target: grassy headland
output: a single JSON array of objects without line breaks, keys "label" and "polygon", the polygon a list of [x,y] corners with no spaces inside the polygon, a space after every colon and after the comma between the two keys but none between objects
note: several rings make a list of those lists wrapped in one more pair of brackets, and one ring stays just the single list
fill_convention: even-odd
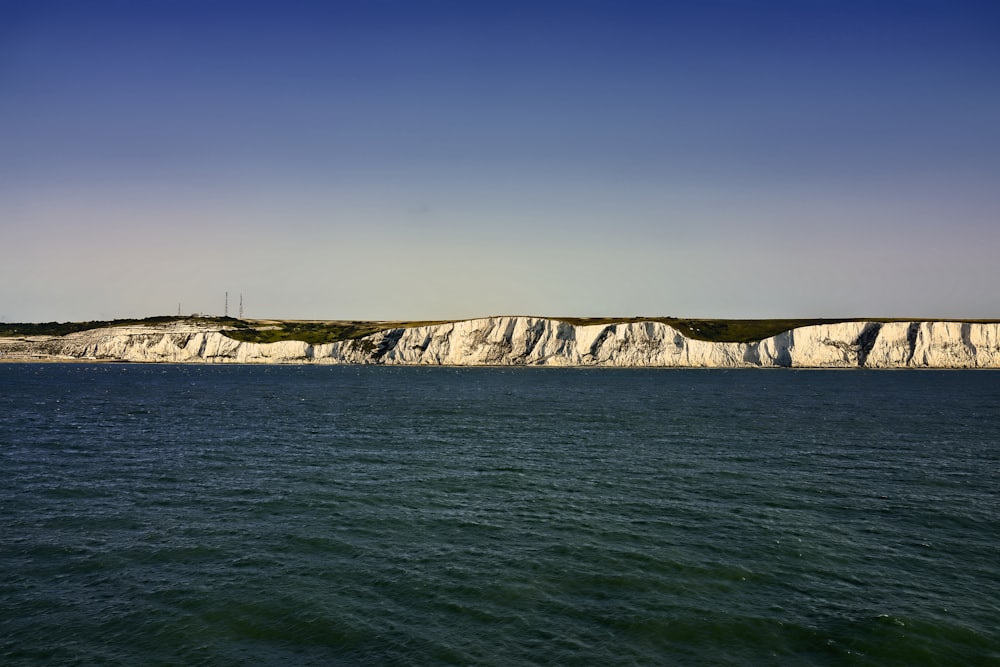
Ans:
[{"label": "grassy headland", "polygon": [[224,331],[225,335],[238,341],[260,343],[268,343],[291,340],[300,341],[315,345],[346,340],[359,339],[385,329],[420,326],[445,323],[448,321],[416,321],[412,322],[392,321],[304,320],[244,320],[235,328]]},{"label": "grassy headland", "polygon": [[78,322],[15,323],[0,323],[0,337],[27,336],[60,336],[100,328],[122,326],[151,326],[177,322],[202,323],[208,326],[239,326],[241,321],[234,318],[217,317],[177,316],[154,316],[140,319],[122,319]]},{"label": "grassy headland", "polygon": [[[555,318],[576,325],[631,323],[646,321],[654,321],[666,324],[678,330],[688,338],[713,342],[748,342],[757,341],[800,327],[854,321],[873,321],[865,318],[824,319],[820,318],[806,319],[709,319],[662,317],[635,317],[631,318]],[[876,321],[892,321],[887,318]]]}]

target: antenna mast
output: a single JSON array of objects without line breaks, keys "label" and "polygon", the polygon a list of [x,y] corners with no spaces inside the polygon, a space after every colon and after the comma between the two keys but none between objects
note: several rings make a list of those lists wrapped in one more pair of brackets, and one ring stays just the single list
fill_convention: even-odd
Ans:
[{"label": "antenna mast", "polygon": [[225,295],[224,317],[228,317],[228,290],[227,292],[226,290]]},{"label": "antenna mast", "polygon": [[242,320],[244,311],[243,308],[243,295],[241,291],[240,295],[239,310],[239,317],[238,319]]}]

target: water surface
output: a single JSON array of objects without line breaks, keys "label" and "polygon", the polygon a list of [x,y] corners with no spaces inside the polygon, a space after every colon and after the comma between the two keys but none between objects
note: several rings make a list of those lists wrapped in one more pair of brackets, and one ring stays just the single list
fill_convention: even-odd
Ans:
[{"label": "water surface", "polygon": [[548,369],[6,364],[0,366],[0,658],[4,664],[351,665],[980,664],[1000,661],[1000,372]]}]

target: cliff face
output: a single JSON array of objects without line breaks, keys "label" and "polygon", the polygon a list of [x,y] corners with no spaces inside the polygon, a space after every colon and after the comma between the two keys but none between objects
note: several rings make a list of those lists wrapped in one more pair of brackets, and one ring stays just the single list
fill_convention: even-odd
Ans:
[{"label": "cliff face", "polygon": [[855,322],[803,327],[754,343],[714,343],[690,339],[666,324],[655,322],[577,326],[552,319],[524,317],[495,317],[421,327],[389,329],[361,339],[318,345],[295,341],[264,344],[238,342],[219,331],[181,324],[153,327],[121,327],[92,330],[60,337],[0,341],[0,349],[11,359],[28,357],[114,360],[144,362],[383,364],[390,365],[509,365],[738,368],[747,367],[852,368],[1000,368],[1000,324],[947,322]]}]

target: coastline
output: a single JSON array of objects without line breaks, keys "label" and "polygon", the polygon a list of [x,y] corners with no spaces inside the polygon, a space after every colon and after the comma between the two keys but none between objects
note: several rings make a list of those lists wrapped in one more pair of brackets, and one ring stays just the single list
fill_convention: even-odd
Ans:
[{"label": "coastline", "polygon": [[0,338],[0,363],[97,363],[118,362],[153,363],[439,366],[454,367],[699,368],[888,369],[1000,369],[1000,322],[914,321],[847,321],[799,327],[754,342],[710,341],[692,338],[663,321],[642,320],[613,323],[573,323],[556,319],[513,316],[385,328],[363,336],[322,343],[291,339],[260,343],[239,339],[243,331],[219,323],[183,321],[150,325],[106,326],[59,335],[19,335]]}]

